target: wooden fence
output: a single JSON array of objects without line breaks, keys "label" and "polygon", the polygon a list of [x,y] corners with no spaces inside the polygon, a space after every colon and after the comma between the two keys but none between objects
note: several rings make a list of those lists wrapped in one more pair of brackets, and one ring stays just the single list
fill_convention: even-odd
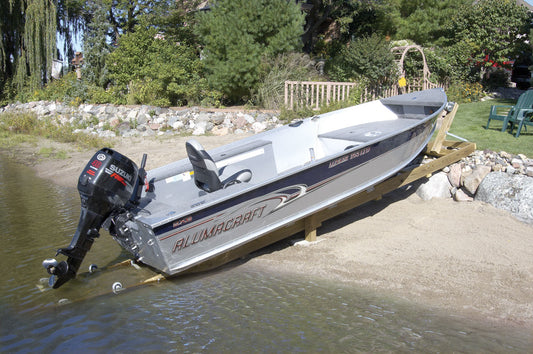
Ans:
[{"label": "wooden fence", "polygon": [[[325,82],[303,81],[286,81],[284,94],[285,100],[285,106],[289,109],[295,109],[307,107],[317,110],[322,106],[326,106],[338,101],[343,101],[347,99],[352,91],[356,88],[357,83],[349,82]],[[449,84],[443,83],[439,83],[435,84],[423,79],[410,79],[405,87],[400,88],[398,85],[384,86],[380,85],[372,86],[368,86],[363,89],[360,96],[360,103],[371,101],[377,99],[431,88],[440,87],[447,88]]]},{"label": "wooden fence", "polygon": [[344,82],[325,82],[303,81],[285,81],[285,106],[290,109],[305,107],[311,107],[317,110],[323,105],[328,105],[337,101],[341,101],[345,100],[349,97],[351,89],[356,86],[356,83]]}]

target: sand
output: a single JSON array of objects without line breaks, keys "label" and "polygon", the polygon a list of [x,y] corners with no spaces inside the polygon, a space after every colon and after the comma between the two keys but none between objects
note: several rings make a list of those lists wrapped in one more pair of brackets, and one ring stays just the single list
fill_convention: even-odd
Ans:
[{"label": "sand", "polygon": [[[327,278],[403,298],[415,303],[458,314],[531,329],[533,335],[533,226],[517,220],[508,213],[481,202],[458,203],[448,199],[433,199],[425,202],[415,194],[416,185],[385,195],[382,200],[369,203],[328,221],[319,229],[317,241],[313,243],[302,242],[291,246],[289,242],[264,250],[248,260],[246,264],[272,271]],[[75,187],[81,170],[95,151],[77,151],[71,146],[42,140],[39,144],[18,148],[19,160],[33,166],[39,176],[64,186]],[[148,152],[147,170],[184,157],[186,137],[167,138],[135,138],[118,140],[114,148],[139,163],[143,152]],[[244,135],[230,135],[222,137],[196,137],[208,149],[242,138]],[[42,146],[68,151],[69,158],[62,160],[39,157],[36,153]]]}]

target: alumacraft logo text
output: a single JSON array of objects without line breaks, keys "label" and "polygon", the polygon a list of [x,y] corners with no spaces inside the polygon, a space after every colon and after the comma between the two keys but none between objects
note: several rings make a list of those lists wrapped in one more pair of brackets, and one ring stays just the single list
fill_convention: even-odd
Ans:
[{"label": "alumacraft logo text", "polygon": [[263,214],[266,205],[253,209],[247,212],[223,221],[221,222],[217,222],[213,225],[179,239],[174,243],[173,252],[179,251],[185,248],[205,240],[241,226],[252,221],[256,218],[260,218]]}]

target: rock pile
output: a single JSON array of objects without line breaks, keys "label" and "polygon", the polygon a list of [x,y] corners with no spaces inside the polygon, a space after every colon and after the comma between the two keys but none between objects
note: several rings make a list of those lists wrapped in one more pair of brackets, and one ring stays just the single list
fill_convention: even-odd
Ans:
[{"label": "rock pile", "polygon": [[533,223],[533,161],[522,154],[514,155],[502,151],[498,153],[487,150],[485,151],[476,151],[464,159],[445,168],[440,172],[430,177],[428,181],[418,188],[417,193],[422,199],[428,200],[432,198],[447,198],[452,197],[457,201],[471,201],[475,199],[491,204],[495,207],[509,211],[519,219],[529,223]]},{"label": "rock pile", "polygon": [[77,132],[95,134],[101,137],[115,137],[148,136],[170,134],[182,134],[203,135],[208,133],[215,135],[237,134],[248,132],[256,133],[273,128],[280,124],[277,112],[273,112],[254,110],[247,111],[208,109],[202,109],[197,107],[183,108],[164,108],[144,105],[140,106],[120,106],[107,104],[99,105],[83,104],[77,107],[55,102],[45,101],[10,104],[0,109],[0,113],[5,112],[34,112],[39,119],[53,119],[59,124],[68,124],[75,128]]}]

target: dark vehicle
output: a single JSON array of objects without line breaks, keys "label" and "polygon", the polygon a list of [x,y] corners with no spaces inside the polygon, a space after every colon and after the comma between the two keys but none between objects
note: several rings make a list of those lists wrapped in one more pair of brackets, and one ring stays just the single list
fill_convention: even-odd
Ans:
[{"label": "dark vehicle", "polygon": [[525,90],[529,88],[531,84],[531,73],[529,67],[533,64],[530,58],[526,59],[517,59],[513,65],[511,77],[512,82],[516,83],[516,87],[522,90]]}]

